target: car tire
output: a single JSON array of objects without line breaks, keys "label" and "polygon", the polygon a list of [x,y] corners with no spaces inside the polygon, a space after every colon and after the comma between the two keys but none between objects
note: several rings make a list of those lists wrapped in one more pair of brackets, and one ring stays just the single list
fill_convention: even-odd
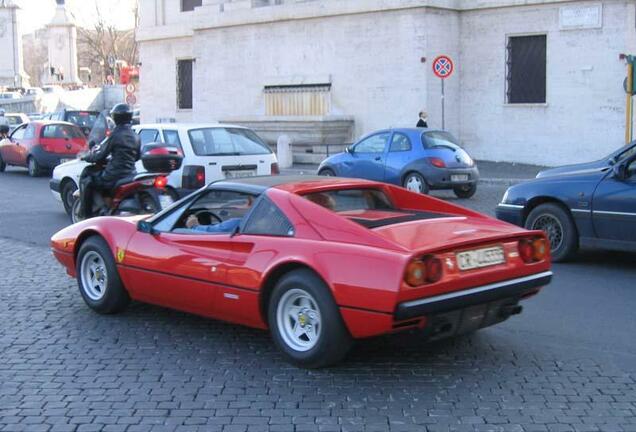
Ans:
[{"label": "car tire", "polygon": [[429,187],[426,181],[422,175],[416,172],[408,172],[404,177],[403,183],[403,187],[410,191],[424,194],[428,194],[429,190]]},{"label": "car tire", "polygon": [[78,197],[73,203],[73,205],[69,214],[70,219],[73,224],[83,221],[85,218],[80,217],[80,211],[81,201]]},{"label": "car tire", "polygon": [[77,278],[80,292],[84,300],[89,307],[100,314],[111,314],[123,311],[130,302],[130,298],[121,281],[112,252],[104,239],[99,236],[92,236],[82,243],[77,257],[76,266]]},{"label": "car tire", "polygon": [[284,354],[290,362],[298,366],[308,368],[318,368],[332,365],[342,360],[351,347],[353,342],[328,287],[315,273],[307,269],[300,269],[288,273],[279,280],[272,292],[268,306],[268,319],[271,334],[275,344]]},{"label": "car tire", "polygon": [[29,176],[33,177],[37,177],[41,175],[41,170],[42,172],[40,165],[37,161],[33,156],[29,156],[27,160],[27,164],[28,172]]},{"label": "car tire", "polygon": [[335,172],[331,169],[330,168],[327,168],[320,170],[319,175],[324,176],[330,176],[334,177],[336,176]]},{"label": "car tire", "polygon": [[473,182],[473,184],[458,186],[453,187],[453,191],[455,195],[459,198],[465,199],[470,198],[476,193],[477,188],[477,184]]},{"label": "car tire", "polygon": [[3,160],[1,154],[0,157],[0,172],[4,172],[6,169],[6,164]]},{"label": "car tire", "polygon": [[565,261],[572,257],[578,249],[578,233],[573,220],[569,213],[560,205],[553,203],[546,203],[538,206],[531,211],[526,219],[525,228],[533,230],[541,230],[545,232],[550,243],[551,257],[553,262],[560,262]]},{"label": "car tire", "polygon": [[61,197],[64,208],[67,214],[70,215],[72,211],[74,202],[77,199],[73,197],[74,192],[77,190],[77,186],[75,184],[72,180],[66,180],[62,185],[60,192]]}]

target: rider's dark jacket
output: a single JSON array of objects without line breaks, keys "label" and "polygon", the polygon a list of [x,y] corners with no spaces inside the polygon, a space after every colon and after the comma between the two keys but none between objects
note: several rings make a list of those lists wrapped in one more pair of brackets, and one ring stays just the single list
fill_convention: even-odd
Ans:
[{"label": "rider's dark jacket", "polygon": [[140,158],[140,141],[138,136],[131,128],[130,124],[123,124],[115,127],[111,135],[105,140],[91,149],[91,150],[83,159],[88,162],[94,163],[105,162],[108,156],[112,155],[101,175],[102,181],[106,183],[115,183],[116,181],[129,176],[135,172],[135,162]]}]

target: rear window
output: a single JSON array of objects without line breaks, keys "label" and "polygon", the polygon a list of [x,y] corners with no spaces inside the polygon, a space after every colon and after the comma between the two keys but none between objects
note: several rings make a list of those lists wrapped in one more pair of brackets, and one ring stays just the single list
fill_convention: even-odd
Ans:
[{"label": "rear window", "polygon": [[374,210],[394,210],[395,208],[386,194],[382,191],[375,189],[347,189],[343,190],[338,190],[312,193],[304,195],[305,198],[319,205],[336,212],[344,212]]},{"label": "rear window", "polygon": [[255,133],[250,130],[237,128],[202,128],[189,130],[188,133],[194,153],[199,156],[229,156],[252,155],[270,154],[271,150]]},{"label": "rear window", "polygon": [[6,118],[9,125],[11,126],[15,126],[23,123],[22,118],[18,116],[15,116],[5,115],[5,119]]},{"label": "rear window", "polygon": [[67,111],[65,121],[75,124],[83,128],[92,128],[97,118],[98,113],[87,112],[81,111]]},{"label": "rear window", "polygon": [[55,124],[51,125],[47,125],[42,128],[41,137],[44,138],[84,138],[83,134],[79,128],[74,126],[61,124]]},{"label": "rear window", "polygon": [[430,149],[444,147],[456,150],[460,148],[459,143],[456,138],[451,135],[450,133],[442,131],[430,131],[422,134],[422,143],[425,149]]},{"label": "rear window", "polygon": [[304,195],[305,198],[367,228],[371,229],[401,223],[429,219],[447,217],[447,214],[423,211],[407,210],[396,208],[388,197],[383,191],[376,189],[346,189],[313,193]]}]

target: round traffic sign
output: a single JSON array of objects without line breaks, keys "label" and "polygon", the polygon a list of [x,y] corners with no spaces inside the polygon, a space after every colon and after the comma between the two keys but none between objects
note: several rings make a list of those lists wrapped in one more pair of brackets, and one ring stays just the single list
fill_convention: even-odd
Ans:
[{"label": "round traffic sign", "polygon": [[135,105],[137,101],[136,95],[130,94],[126,96],[126,103],[129,105]]},{"label": "round traffic sign", "polygon": [[128,83],[126,86],[126,92],[131,94],[135,92],[136,91],[136,87],[135,87],[134,83]]},{"label": "round traffic sign", "polygon": [[443,55],[439,55],[441,56],[436,57],[433,62],[432,67],[434,74],[438,77],[442,79],[448,78],[453,72],[454,66],[453,62],[449,56]]}]

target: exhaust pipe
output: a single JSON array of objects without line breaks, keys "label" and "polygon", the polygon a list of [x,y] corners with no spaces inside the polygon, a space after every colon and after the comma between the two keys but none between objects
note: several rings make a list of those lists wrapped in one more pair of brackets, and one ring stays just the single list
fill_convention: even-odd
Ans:
[{"label": "exhaust pipe", "polygon": [[516,304],[514,305],[508,305],[501,307],[499,315],[502,317],[508,317],[514,315],[520,314],[523,310],[523,306]]}]

